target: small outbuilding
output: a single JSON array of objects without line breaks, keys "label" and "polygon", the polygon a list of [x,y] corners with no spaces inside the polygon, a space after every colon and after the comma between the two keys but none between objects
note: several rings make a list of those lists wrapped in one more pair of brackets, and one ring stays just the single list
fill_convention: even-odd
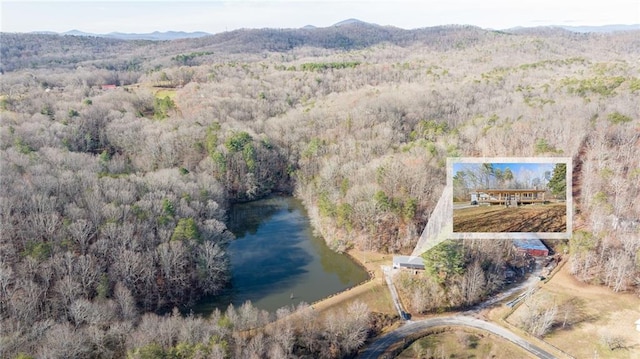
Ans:
[{"label": "small outbuilding", "polygon": [[418,256],[393,256],[393,269],[401,269],[424,270],[425,266],[422,257]]},{"label": "small outbuilding", "polygon": [[636,330],[640,332],[640,319],[639,319],[635,322],[636,328]]},{"label": "small outbuilding", "polygon": [[540,239],[534,238],[529,239],[514,239],[513,244],[516,250],[519,252],[528,254],[534,257],[543,257],[549,255],[549,250]]}]

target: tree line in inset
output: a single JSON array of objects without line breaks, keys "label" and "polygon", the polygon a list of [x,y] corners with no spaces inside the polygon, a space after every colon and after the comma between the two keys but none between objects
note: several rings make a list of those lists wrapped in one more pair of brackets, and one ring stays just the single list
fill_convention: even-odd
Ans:
[{"label": "tree line in inset", "polygon": [[[547,169],[540,173],[530,170],[519,171],[515,173],[508,164],[499,166],[491,163],[467,163],[465,164],[459,164],[454,167],[454,173],[452,179],[454,201],[468,201],[472,193],[478,193],[484,190],[505,189],[529,189],[546,190],[556,198],[566,199],[566,163],[556,163],[552,169]],[[518,166],[518,163],[513,163],[514,168]]]}]

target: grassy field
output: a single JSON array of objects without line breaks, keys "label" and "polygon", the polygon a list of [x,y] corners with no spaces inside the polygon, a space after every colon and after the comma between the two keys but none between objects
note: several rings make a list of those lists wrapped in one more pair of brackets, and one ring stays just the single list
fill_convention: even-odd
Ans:
[{"label": "grassy field", "polygon": [[153,89],[155,97],[157,98],[161,98],[168,97],[173,100],[175,99],[176,95],[176,89],[168,88],[155,88],[155,87],[151,89]]},{"label": "grassy field", "polygon": [[566,218],[566,203],[559,203],[557,204],[535,205],[526,205],[515,208],[506,208],[502,206],[483,206],[454,209],[453,214],[453,232],[565,232],[567,227]]},{"label": "grassy field", "polygon": [[[569,265],[565,265],[548,283],[545,284],[533,295],[544,300],[551,301],[558,305],[558,312],[554,326],[550,333],[545,336],[544,340],[576,358],[640,358],[640,333],[635,330],[634,322],[640,318],[640,297],[631,293],[616,293],[605,287],[585,284],[577,281],[568,272]],[[512,325],[518,325],[518,319],[527,308],[521,306],[506,319]]]},{"label": "grassy field", "polygon": [[489,358],[500,359],[523,358],[536,358],[513,344],[501,338],[482,332],[469,329],[452,329],[444,331],[436,332],[417,340],[402,352],[397,358]]}]

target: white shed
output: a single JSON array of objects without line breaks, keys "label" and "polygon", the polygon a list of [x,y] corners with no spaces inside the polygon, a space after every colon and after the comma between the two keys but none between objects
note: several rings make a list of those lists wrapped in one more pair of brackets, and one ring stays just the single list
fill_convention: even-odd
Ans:
[{"label": "white shed", "polygon": [[637,329],[635,330],[640,331],[640,319],[639,319],[635,322],[636,328]]}]

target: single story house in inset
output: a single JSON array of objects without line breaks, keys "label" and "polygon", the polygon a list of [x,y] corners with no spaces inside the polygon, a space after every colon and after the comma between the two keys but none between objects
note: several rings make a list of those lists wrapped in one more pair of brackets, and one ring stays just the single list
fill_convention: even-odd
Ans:
[{"label": "single story house in inset", "polygon": [[424,270],[425,266],[422,257],[418,256],[399,256],[393,256],[393,269],[399,269],[403,268],[405,269],[420,270]]},{"label": "single story house in inset", "polygon": [[480,203],[497,204],[501,204],[505,205],[509,204],[518,205],[522,204],[545,203],[545,190],[534,188],[532,189],[491,189],[477,190],[476,195]]},{"label": "single story house in inset", "polygon": [[529,239],[514,239],[513,244],[518,252],[525,253],[535,257],[541,257],[549,255],[549,250],[540,239],[534,238]]}]

